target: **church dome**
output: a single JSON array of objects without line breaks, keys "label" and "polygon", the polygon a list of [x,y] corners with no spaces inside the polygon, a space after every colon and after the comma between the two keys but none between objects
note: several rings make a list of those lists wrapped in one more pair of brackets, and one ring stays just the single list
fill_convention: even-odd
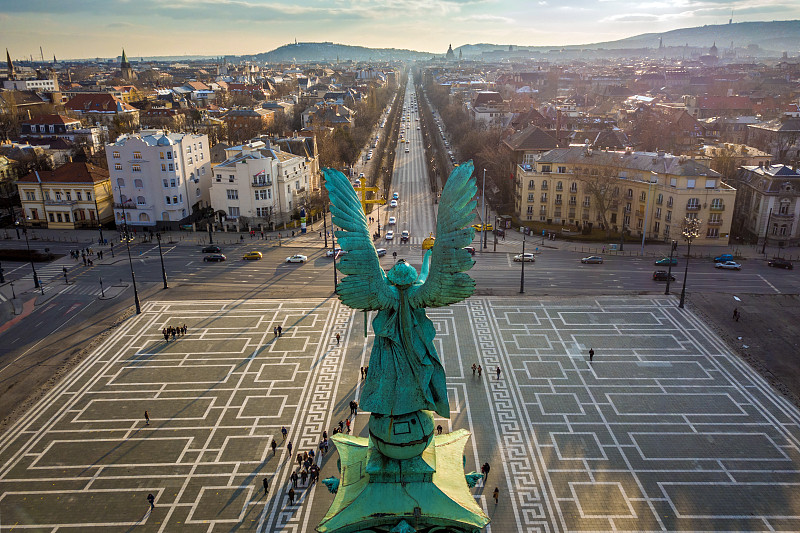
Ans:
[{"label": "church dome", "polygon": [[170,146],[174,144],[172,140],[168,137],[165,135],[163,135],[158,139],[157,144],[159,146]]}]

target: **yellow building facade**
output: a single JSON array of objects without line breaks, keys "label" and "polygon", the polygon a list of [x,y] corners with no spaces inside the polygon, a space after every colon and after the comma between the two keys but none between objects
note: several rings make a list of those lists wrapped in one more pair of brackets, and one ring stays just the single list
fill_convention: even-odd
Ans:
[{"label": "yellow building facade", "polygon": [[584,146],[552,149],[517,166],[515,174],[515,209],[517,218],[524,223],[559,224],[574,231],[589,225],[593,228],[609,227],[614,233],[624,228],[629,235],[668,242],[682,239],[684,217],[701,219],[702,233],[693,243],[700,245],[724,245],[728,243],[736,190],[723,182],[720,174],[690,158],[663,153],[627,151],[603,151]]},{"label": "yellow building facade", "polygon": [[56,229],[98,228],[98,222],[104,225],[110,225],[114,221],[112,196],[109,174],[106,170],[84,162],[70,162],[52,171],[35,171],[19,179],[17,185],[24,214],[30,226]]}]

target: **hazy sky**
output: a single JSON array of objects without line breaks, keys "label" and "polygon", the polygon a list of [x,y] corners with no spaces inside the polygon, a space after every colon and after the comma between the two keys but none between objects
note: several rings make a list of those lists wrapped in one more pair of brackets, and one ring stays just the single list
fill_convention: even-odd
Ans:
[{"label": "hazy sky", "polygon": [[443,53],[449,44],[491,43],[529,45],[554,45],[599,42],[649,32],[658,32],[683,27],[727,23],[733,8],[733,21],[780,20],[800,19],[800,2],[794,0],[350,0],[93,0],[0,0],[0,46],[8,48],[13,57],[38,56],[41,45],[47,58],[115,57],[123,46],[130,57],[161,55],[214,55],[259,53],[293,41],[325,41],[373,47],[393,47]]}]

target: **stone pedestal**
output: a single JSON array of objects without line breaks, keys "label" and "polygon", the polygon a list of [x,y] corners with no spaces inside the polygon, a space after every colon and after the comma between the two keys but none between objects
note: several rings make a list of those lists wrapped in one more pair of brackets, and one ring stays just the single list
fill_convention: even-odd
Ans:
[{"label": "stone pedestal", "polygon": [[382,454],[371,439],[340,434],[331,437],[340,455],[340,480],[338,491],[330,508],[316,530],[321,533],[396,532],[422,532],[432,530],[459,533],[476,533],[489,523],[489,519],[477,504],[467,485],[463,468],[463,450],[471,433],[462,429],[449,434],[436,436],[421,454],[408,459],[392,459]]}]

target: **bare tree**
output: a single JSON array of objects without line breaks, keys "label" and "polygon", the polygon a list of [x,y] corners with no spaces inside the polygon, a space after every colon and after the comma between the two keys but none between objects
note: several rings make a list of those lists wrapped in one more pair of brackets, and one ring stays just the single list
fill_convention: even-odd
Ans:
[{"label": "bare tree", "polygon": [[587,173],[577,174],[580,169],[576,169],[576,174],[576,178],[584,184],[584,190],[590,197],[601,220],[607,236],[611,235],[611,227],[608,220],[608,214],[618,208],[619,204],[619,178],[620,168],[613,166],[608,166],[601,169],[592,169]]}]

